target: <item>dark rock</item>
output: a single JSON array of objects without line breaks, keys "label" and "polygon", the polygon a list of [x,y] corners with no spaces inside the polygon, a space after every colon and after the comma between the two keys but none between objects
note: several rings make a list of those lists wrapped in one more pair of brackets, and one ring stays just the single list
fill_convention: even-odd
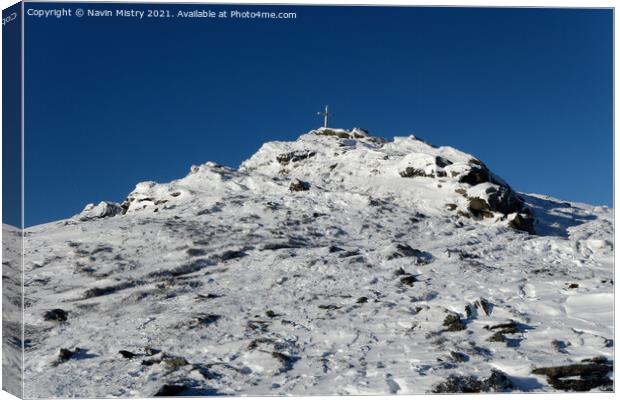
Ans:
[{"label": "dark rock", "polygon": [[277,156],[276,159],[279,163],[283,165],[287,165],[290,161],[294,163],[316,156],[316,152],[312,151],[292,151],[294,152],[284,153]]},{"label": "dark rock", "polygon": [[306,191],[310,189],[310,184],[306,182],[302,181],[298,179],[296,179],[290,184],[289,189],[292,192]]},{"label": "dark rock", "polygon": [[411,167],[406,167],[403,171],[399,172],[400,176],[404,178],[423,177],[425,177],[434,178],[434,174],[430,173],[431,174],[427,174],[424,170]]},{"label": "dark rock", "polygon": [[396,244],[395,246],[396,250],[386,258],[389,260],[406,257],[416,257],[416,262],[415,260],[416,265],[424,265],[429,263],[433,261],[433,256],[429,253],[415,249],[406,244]]},{"label": "dark rock", "polygon": [[161,350],[156,349],[148,347],[145,347],[144,352],[147,356],[152,356],[161,353]]},{"label": "dark rock", "polygon": [[534,224],[534,220],[531,216],[524,214],[518,214],[509,222],[509,226],[514,229],[526,232],[531,234],[535,234]]},{"label": "dark rock", "polygon": [[445,205],[448,210],[452,211],[456,209],[457,207],[457,205],[453,203],[449,203]]},{"label": "dark rock", "polygon": [[477,166],[471,168],[466,174],[462,175],[459,179],[459,183],[465,183],[474,186],[481,183],[490,182],[491,179],[490,174],[487,168],[483,166]]},{"label": "dark rock", "polygon": [[356,301],[357,304],[363,304],[368,302],[368,298],[363,296],[364,297],[359,297]]},{"label": "dark rock", "polygon": [[202,249],[190,248],[191,249],[187,249],[186,252],[190,257],[202,256],[206,255],[206,251]]},{"label": "dark rock", "polygon": [[514,334],[519,333],[524,331],[527,327],[514,321],[509,321],[509,322],[492,326],[484,326],[485,329],[493,331],[497,331],[492,336],[487,339],[487,341],[492,342],[504,342],[513,347],[518,345],[519,340],[513,339],[509,339],[504,335],[510,334]]},{"label": "dark rock", "polygon": [[513,390],[514,386],[510,378],[506,374],[501,371],[494,369],[489,377],[482,381],[474,376],[469,376],[451,375],[443,382],[435,386],[432,392],[435,393],[463,393],[498,392],[505,392]]},{"label": "dark rock", "polygon": [[[555,350],[561,353],[567,353],[566,348],[571,344],[560,340],[556,340],[558,339],[554,340],[551,343]],[[582,361],[585,362],[586,362],[586,360]]]},{"label": "dark rock", "polygon": [[177,396],[187,390],[192,389],[186,385],[180,384],[165,384],[153,395],[156,397],[172,397]]},{"label": "dark rock", "polygon": [[495,330],[500,330],[501,333],[507,334],[511,334],[518,333],[521,331],[517,322],[513,321],[509,321],[509,322],[492,326],[486,326],[485,329],[494,331]]},{"label": "dark rock", "polygon": [[461,319],[459,315],[455,314],[448,314],[444,320],[443,322],[443,326],[446,327],[443,331],[450,331],[448,332],[456,331],[460,331],[466,329],[466,325],[464,323]]},{"label": "dark rock", "polygon": [[449,165],[453,164],[451,161],[445,158],[440,156],[436,156],[435,161],[435,163],[438,167],[443,168]]},{"label": "dark rock", "polygon": [[333,304],[329,304],[327,305],[319,305],[318,308],[328,310],[336,310],[341,308],[341,306],[338,306]]},{"label": "dark rock", "polygon": [[459,188],[455,189],[455,191],[456,193],[461,195],[467,198],[467,190],[466,190],[462,188]]},{"label": "dark rock", "polygon": [[[313,132],[317,135],[322,136],[334,136],[339,138],[346,139],[353,138],[353,136],[347,132],[345,131],[338,131],[326,128],[324,128]],[[361,135],[360,138],[362,137]]]},{"label": "dark rock", "polygon": [[333,245],[330,245],[328,249],[330,253],[339,252],[343,251],[345,250],[337,246]]},{"label": "dark rock", "polygon": [[395,277],[396,276],[406,275],[407,274],[405,270],[401,267],[399,267],[394,273]]},{"label": "dark rock", "polygon": [[120,354],[124,357],[122,358],[131,359],[137,356],[136,355],[136,354],[132,352],[124,350],[120,350],[119,353]]},{"label": "dark rock", "polygon": [[228,250],[217,256],[217,258],[221,261],[227,261],[229,260],[241,258],[247,256],[247,255],[248,254],[243,251],[232,250]]},{"label": "dark rock", "polygon": [[481,382],[476,377],[472,376],[468,376],[450,375],[445,381],[435,386],[432,390],[433,393],[477,393],[481,392],[483,387]]},{"label": "dark rock", "polygon": [[267,310],[265,313],[266,316],[270,318],[274,318],[280,315],[278,313],[277,315],[274,311],[270,310]]},{"label": "dark rock", "polygon": [[205,315],[200,315],[196,317],[197,322],[200,324],[206,325],[210,325],[216,322],[222,318],[220,315],[212,314],[203,314]]},{"label": "dark rock", "polygon": [[411,275],[405,275],[400,278],[400,282],[403,284],[410,286],[413,286],[414,283],[418,281],[417,280],[415,276]]},{"label": "dark rock", "polygon": [[115,293],[118,291],[134,287],[139,283],[130,281],[128,282],[124,282],[114,285],[104,287],[94,288],[89,289],[84,292],[83,298],[86,299],[108,295]]},{"label": "dark rock", "polygon": [[488,203],[491,210],[504,214],[508,214],[521,211],[524,206],[523,200],[516,195],[509,187],[503,186],[499,186],[497,187],[492,187],[488,188]]},{"label": "dark rock", "polygon": [[58,358],[58,362],[62,363],[67,361],[79,354],[81,350],[80,348],[76,347],[74,351],[68,350],[70,349],[62,348],[60,349]]},{"label": "dark rock", "polygon": [[507,339],[502,332],[495,332],[494,334],[487,339],[490,342],[506,342],[507,340]]},{"label": "dark rock", "polygon": [[538,375],[545,375],[549,384],[554,388],[558,390],[571,391],[587,391],[599,387],[608,388],[613,385],[613,381],[608,377],[609,373],[613,371],[613,367],[612,363],[606,360],[597,360],[597,362],[590,362],[553,367],[538,368],[533,370],[532,373]]},{"label": "dark rock", "polygon": [[247,322],[247,327],[252,330],[260,332],[267,332],[270,323],[269,321],[257,320],[251,320]]},{"label": "dark rock", "polygon": [[489,378],[484,381],[484,387],[485,391],[505,392],[513,390],[514,386],[510,378],[503,372],[494,368]]},{"label": "dark rock", "polygon": [[579,288],[579,284],[576,283],[572,283],[568,285],[569,290],[570,289],[574,289]]},{"label": "dark rock", "polygon": [[476,318],[478,314],[477,311],[477,307],[473,304],[467,304],[465,307],[465,312],[467,319],[471,319]]},{"label": "dark rock", "polygon": [[282,367],[279,372],[284,372],[288,371],[293,368],[293,366],[300,358],[300,357],[288,355],[280,352],[274,351],[270,354],[279,361],[281,362],[282,366]]},{"label": "dark rock", "polygon": [[492,218],[493,214],[489,205],[486,200],[482,199],[478,197],[474,197],[469,199],[469,211],[476,217],[485,217]]},{"label": "dark rock", "polygon": [[609,360],[604,356],[597,356],[593,358],[589,358],[581,360],[581,363],[590,363],[601,364],[605,364],[609,363]]},{"label": "dark rock", "polygon": [[68,316],[67,312],[61,309],[51,309],[53,310],[46,311],[43,316],[43,318],[47,321],[54,321],[63,322],[67,321]]},{"label": "dark rock", "polygon": [[456,362],[466,362],[469,360],[469,356],[463,353],[454,351],[451,351],[450,353],[450,357]]},{"label": "dark rock", "polygon": [[223,295],[213,294],[214,293],[209,293],[206,295],[198,294],[197,297],[197,299],[203,300],[207,300],[212,299],[223,297]]},{"label": "dark rock", "polygon": [[491,315],[493,307],[492,303],[491,303],[487,300],[483,298],[481,298],[475,302],[475,305],[483,310],[486,315],[489,316]]}]

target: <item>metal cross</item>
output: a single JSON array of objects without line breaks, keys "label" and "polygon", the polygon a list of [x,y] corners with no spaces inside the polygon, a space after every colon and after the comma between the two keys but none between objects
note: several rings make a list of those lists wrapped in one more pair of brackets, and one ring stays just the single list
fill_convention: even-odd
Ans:
[{"label": "metal cross", "polygon": [[325,107],[325,111],[323,112],[318,112],[317,115],[325,116],[324,117],[324,127],[326,128],[328,127],[329,117],[331,115],[332,115],[329,110],[329,105],[326,105]]}]

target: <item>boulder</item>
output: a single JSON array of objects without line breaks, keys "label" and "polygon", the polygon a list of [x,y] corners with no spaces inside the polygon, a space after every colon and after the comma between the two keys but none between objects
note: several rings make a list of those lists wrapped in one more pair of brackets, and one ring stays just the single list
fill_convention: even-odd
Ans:
[{"label": "boulder", "polygon": [[530,215],[523,213],[517,214],[509,221],[509,226],[514,229],[526,232],[531,234],[535,234],[534,224],[534,220]]},{"label": "boulder", "polygon": [[82,212],[77,216],[80,221],[86,221],[110,217],[122,214],[123,213],[123,209],[120,204],[106,201],[102,201],[97,205],[91,203],[85,206]]},{"label": "boulder", "polygon": [[310,189],[310,184],[306,182],[302,181],[298,179],[296,179],[292,181],[288,189],[292,192],[306,191]]},{"label": "boulder", "polygon": [[459,178],[459,183],[465,183],[473,186],[477,185],[481,183],[490,182],[491,178],[489,170],[484,166],[473,166],[464,174]]}]

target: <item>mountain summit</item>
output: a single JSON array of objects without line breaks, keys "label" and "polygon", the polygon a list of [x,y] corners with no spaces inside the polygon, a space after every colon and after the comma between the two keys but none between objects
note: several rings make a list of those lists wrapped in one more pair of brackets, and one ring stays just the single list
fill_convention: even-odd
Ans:
[{"label": "mountain summit", "polygon": [[[516,192],[475,157],[450,147],[435,147],[412,136],[385,140],[360,129],[346,130],[323,128],[306,133],[293,142],[268,142],[236,170],[212,163],[191,167],[188,176],[168,183],[142,182],[120,203],[91,204],[73,218],[27,229],[25,237],[25,397],[79,397],[205,395],[409,394],[431,392],[610,390],[613,359],[613,210]],[[18,346],[21,328],[6,324],[5,346]],[[19,265],[6,262],[2,271],[18,270]]]},{"label": "mountain summit", "polygon": [[189,203],[194,204],[196,199],[207,193],[212,196],[247,192],[260,196],[274,196],[290,195],[289,191],[308,191],[307,196],[344,196],[342,201],[367,199],[367,203],[380,200],[402,207],[433,215],[444,215],[506,226],[531,233],[535,233],[531,207],[500,178],[473,156],[450,147],[435,147],[414,137],[397,137],[392,141],[370,135],[367,131],[356,128],[352,130],[321,128],[303,135],[294,142],[268,142],[236,171],[210,162],[192,169],[188,177],[166,184],[144,182],[139,184],[122,205],[89,205],[81,217],[107,216],[120,212],[157,212]]}]

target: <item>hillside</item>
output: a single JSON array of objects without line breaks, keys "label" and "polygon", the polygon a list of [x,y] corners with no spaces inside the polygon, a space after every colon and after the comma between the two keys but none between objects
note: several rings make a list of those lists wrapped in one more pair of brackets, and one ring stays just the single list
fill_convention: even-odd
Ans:
[{"label": "hillside", "polygon": [[390,142],[361,130],[317,129],[291,142],[268,142],[237,169],[210,163],[192,167],[187,176],[169,183],[141,182],[122,204],[107,202],[89,206],[74,218],[29,228],[26,234],[26,340],[25,365],[27,397],[210,395],[416,394],[425,392],[610,390],[613,355],[613,209],[561,201],[547,196],[518,193],[475,157],[450,147],[435,147],[414,137],[398,137]]}]

